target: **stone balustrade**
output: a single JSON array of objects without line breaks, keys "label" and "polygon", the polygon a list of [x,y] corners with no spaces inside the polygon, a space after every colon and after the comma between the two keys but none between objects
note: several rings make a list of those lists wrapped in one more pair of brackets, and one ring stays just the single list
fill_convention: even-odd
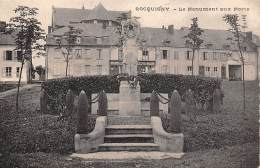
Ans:
[{"label": "stone balustrade", "polygon": [[88,153],[96,150],[98,146],[99,145],[103,143],[104,143],[105,129],[105,128],[107,125],[107,117],[105,116],[98,116],[96,120],[96,124],[94,130],[88,134],[76,134],[74,138],[75,144],[75,152],[80,153]]},{"label": "stone balustrade", "polygon": [[183,133],[174,134],[172,133],[168,133],[163,129],[162,124],[160,117],[155,116],[151,117],[151,125],[153,130],[154,142],[160,146],[160,151],[167,152],[172,152],[176,153],[183,154],[184,137]]}]

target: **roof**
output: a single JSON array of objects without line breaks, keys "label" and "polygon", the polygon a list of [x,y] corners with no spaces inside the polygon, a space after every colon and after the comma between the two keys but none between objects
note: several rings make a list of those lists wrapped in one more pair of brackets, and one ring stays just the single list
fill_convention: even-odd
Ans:
[{"label": "roof", "polygon": [[[168,29],[158,28],[151,28],[147,27],[145,28],[141,28],[141,32],[140,41],[146,41],[146,45],[149,46],[165,46],[164,41],[169,41],[169,42],[166,46],[173,47],[186,47],[185,44],[186,39],[185,38],[189,31],[189,28],[185,27],[184,27],[180,29],[174,29],[174,34],[169,34]],[[234,50],[238,50],[237,49],[236,45],[231,45],[230,41],[226,39],[230,38],[234,39],[233,33],[229,31],[225,30],[203,29],[203,34],[202,32],[201,38],[203,41],[203,45],[202,43],[201,48],[206,48],[206,44],[211,44],[211,49],[224,49],[225,44],[226,45],[230,45],[230,49]],[[244,43],[243,46],[246,46],[248,51],[254,51],[254,47],[252,46],[248,43]],[[259,43],[259,38],[255,38],[258,36],[253,35],[253,39],[257,39]]]},{"label": "roof", "polygon": [[[164,28],[157,28],[143,27],[140,32],[141,32],[138,38],[139,42],[145,42],[145,46],[156,47],[161,47],[165,46],[178,48],[183,47],[185,48],[185,40],[186,42],[185,36],[189,33],[189,28],[174,29],[172,34],[169,33],[168,29]],[[203,39],[203,43],[200,48],[206,48],[210,44],[210,49],[215,49],[226,50],[225,46],[229,45],[231,50],[237,50],[234,40],[233,33],[229,31],[225,30],[204,29],[201,38]],[[109,26],[105,28],[100,24],[93,24],[79,23],[77,24],[71,24],[76,28],[82,30],[80,36],[89,37],[108,37],[109,41],[108,43],[101,44],[105,45],[118,45],[118,35],[116,32],[116,27]],[[251,44],[259,45],[260,41],[256,35],[253,35],[253,39],[252,42],[245,42],[241,44],[248,49],[246,51],[255,51],[255,46]],[[59,28],[59,29],[49,34],[49,36],[62,36],[67,30],[68,32],[68,27]],[[88,44],[86,40],[82,45],[95,45],[93,42]],[[52,45],[57,44],[54,40],[53,42],[48,41],[47,44]],[[233,44],[230,40],[226,40],[229,38],[233,39]],[[164,43],[167,42],[169,43]]]},{"label": "roof", "polygon": [[53,26],[66,26],[73,22],[76,23],[78,23],[84,20],[106,20],[117,21],[117,18],[123,13],[129,13],[126,11],[112,11],[105,9],[103,5],[100,2],[95,8],[91,9],[85,9],[63,8],[55,8],[53,7],[52,17]]},{"label": "roof", "polygon": [[[72,26],[76,29],[80,30],[82,32],[78,35],[81,37],[81,45],[97,45],[96,40],[96,38],[103,38],[102,45],[118,45],[118,41],[119,37],[117,33],[116,32],[116,27],[109,26],[105,28],[104,28],[102,24],[72,24]],[[55,31],[47,35],[47,45],[57,45],[56,40],[55,42],[55,37],[60,37],[64,35],[64,33],[68,31],[69,29],[68,27],[65,27],[58,29]],[[62,43],[65,44],[65,42]]]},{"label": "roof", "polygon": [[15,40],[15,36],[11,34],[4,33],[0,33],[0,45],[16,45]]}]

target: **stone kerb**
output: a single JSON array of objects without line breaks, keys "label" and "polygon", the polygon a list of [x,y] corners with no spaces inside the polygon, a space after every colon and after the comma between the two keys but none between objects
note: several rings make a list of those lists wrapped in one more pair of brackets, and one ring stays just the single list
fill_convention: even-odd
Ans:
[{"label": "stone kerb", "polygon": [[179,133],[175,134],[171,133],[168,133],[163,129],[162,124],[160,117],[154,116],[152,117],[151,118],[151,124],[153,132],[154,140],[154,142],[160,146],[160,151],[164,152],[168,152],[177,153],[183,155],[184,136],[183,133]]},{"label": "stone kerb", "polygon": [[91,152],[96,151],[99,145],[104,143],[105,132],[105,128],[107,125],[107,117],[105,116],[99,116],[98,118],[97,116],[95,127],[93,131],[88,134],[76,134],[74,138],[75,146],[75,152],[78,153],[87,153]]}]

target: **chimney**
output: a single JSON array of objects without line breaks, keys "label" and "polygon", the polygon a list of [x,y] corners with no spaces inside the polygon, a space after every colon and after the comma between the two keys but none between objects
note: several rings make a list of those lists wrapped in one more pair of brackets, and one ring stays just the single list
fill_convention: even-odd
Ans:
[{"label": "chimney", "polygon": [[173,33],[174,35],[174,25],[169,25],[168,28],[168,33],[172,35]]},{"label": "chimney", "polygon": [[252,32],[250,31],[251,32],[246,32],[246,39],[251,40],[252,40]]},{"label": "chimney", "polygon": [[5,32],[6,28],[6,22],[4,21],[0,21],[0,32]]}]

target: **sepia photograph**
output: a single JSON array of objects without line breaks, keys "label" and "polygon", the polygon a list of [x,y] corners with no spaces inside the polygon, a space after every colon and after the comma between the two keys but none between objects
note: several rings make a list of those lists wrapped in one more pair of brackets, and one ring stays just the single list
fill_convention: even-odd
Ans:
[{"label": "sepia photograph", "polygon": [[260,106],[259,84],[260,70],[260,0],[127,0],[0,0],[0,168],[259,168]]}]

